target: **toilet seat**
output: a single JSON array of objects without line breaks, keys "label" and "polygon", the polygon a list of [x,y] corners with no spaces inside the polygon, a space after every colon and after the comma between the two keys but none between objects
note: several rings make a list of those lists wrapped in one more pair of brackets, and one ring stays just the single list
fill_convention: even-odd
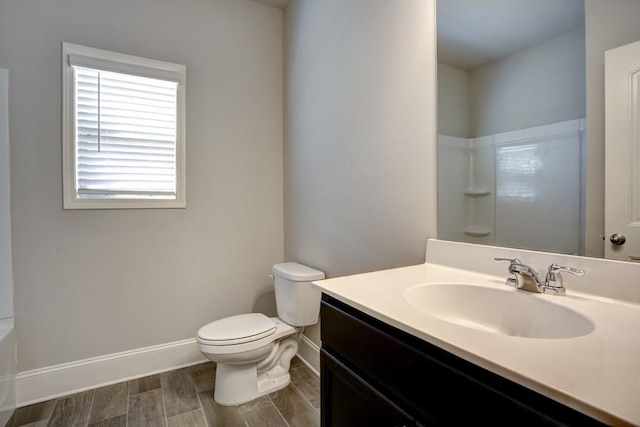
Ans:
[{"label": "toilet seat", "polygon": [[233,344],[220,344],[229,341],[212,341],[204,339],[198,333],[197,340],[197,345],[199,350],[205,354],[214,355],[226,355],[254,351],[261,348],[269,346],[281,338],[292,335],[301,329],[287,324],[277,317],[266,318],[273,323],[276,329],[264,337],[248,340],[247,337],[238,339],[246,342]]},{"label": "toilet seat", "polygon": [[267,337],[275,333],[277,326],[273,320],[261,313],[248,313],[225,318],[209,323],[198,330],[197,337],[198,341],[205,345],[218,346],[237,345],[259,340]]}]

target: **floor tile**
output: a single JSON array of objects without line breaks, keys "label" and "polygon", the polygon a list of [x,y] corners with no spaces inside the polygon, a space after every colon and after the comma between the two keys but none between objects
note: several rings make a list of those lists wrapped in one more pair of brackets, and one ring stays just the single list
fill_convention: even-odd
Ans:
[{"label": "floor tile", "polygon": [[203,412],[200,408],[196,410],[190,411],[167,419],[167,427],[208,427],[204,417]]},{"label": "floor tile", "polygon": [[162,390],[158,389],[138,394],[129,397],[128,423],[129,427],[146,426],[165,426],[165,415],[163,401]]},{"label": "floor tile", "polygon": [[83,427],[87,425],[90,409],[94,391],[90,390],[63,398],[58,399],[48,425],[52,427]]},{"label": "floor tile", "polygon": [[249,426],[282,426],[286,427],[287,423],[278,411],[269,397],[266,395],[247,403],[238,406],[245,420]]},{"label": "floor tile", "polygon": [[195,386],[197,393],[214,390],[215,380],[216,366],[214,362],[209,362],[203,364],[197,365],[190,368],[190,374]]},{"label": "floor tile", "polygon": [[16,427],[44,421],[48,422],[49,418],[50,418],[56,404],[56,399],[31,405],[16,409],[7,427]]},{"label": "floor tile", "polygon": [[119,416],[100,420],[89,424],[89,427],[127,427],[127,415],[125,414]]},{"label": "floor tile", "polygon": [[199,394],[199,399],[205,416],[209,426],[242,427],[247,426],[240,410],[237,406],[223,406],[216,403],[213,398],[213,392],[204,392]]},{"label": "floor tile", "polygon": [[260,406],[253,410],[243,413],[243,416],[249,427],[288,427],[287,423],[280,413],[269,399],[269,405]]},{"label": "floor tile", "polygon": [[300,362],[301,363],[292,366],[290,371],[291,381],[305,398],[316,410],[320,409],[320,378],[312,372],[307,366]]},{"label": "floor tile", "polygon": [[126,415],[128,406],[128,391],[126,383],[120,383],[100,388],[95,390],[89,418],[89,424],[94,423],[98,421],[116,417],[122,415]]},{"label": "floor tile", "polygon": [[291,384],[285,388],[269,395],[272,401],[280,413],[291,427],[311,427],[320,425],[320,416],[319,411],[315,410],[299,391]]},{"label": "floor tile", "polygon": [[167,419],[171,417],[200,408],[200,406],[193,382],[190,375],[190,368],[186,368],[161,374],[161,381]]},{"label": "floor tile", "polygon": [[[43,420],[27,424],[24,424],[20,426],[22,427],[46,427],[48,424],[49,420],[47,419],[48,420]],[[13,424],[9,423],[8,426],[10,426]]]},{"label": "floor tile", "polygon": [[128,382],[129,395],[133,395],[161,388],[160,375],[153,375],[129,381]]},{"label": "floor tile", "polygon": [[246,403],[239,405],[238,404],[238,408],[242,414],[258,410],[265,407],[274,406],[268,396],[263,396],[256,399]]}]

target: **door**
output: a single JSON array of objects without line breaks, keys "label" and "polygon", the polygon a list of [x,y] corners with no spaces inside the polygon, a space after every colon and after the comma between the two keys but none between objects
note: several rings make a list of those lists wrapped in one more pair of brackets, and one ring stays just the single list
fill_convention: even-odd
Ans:
[{"label": "door", "polygon": [[640,41],[605,52],[605,243],[605,258],[640,261]]},{"label": "door", "polygon": [[414,419],[372,386],[323,349],[320,355],[321,359],[321,390],[322,394],[321,405],[321,423],[323,427],[379,426],[390,427],[408,427],[416,425]]}]

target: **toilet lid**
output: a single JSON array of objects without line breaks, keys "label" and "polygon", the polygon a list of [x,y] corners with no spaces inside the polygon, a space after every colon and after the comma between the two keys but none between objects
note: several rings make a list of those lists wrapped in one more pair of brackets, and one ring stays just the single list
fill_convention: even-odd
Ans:
[{"label": "toilet lid", "polygon": [[227,317],[210,323],[200,328],[197,334],[198,339],[212,345],[230,345],[243,343],[257,340],[268,336],[274,333],[276,329],[276,324],[269,318],[261,313],[251,313]]}]

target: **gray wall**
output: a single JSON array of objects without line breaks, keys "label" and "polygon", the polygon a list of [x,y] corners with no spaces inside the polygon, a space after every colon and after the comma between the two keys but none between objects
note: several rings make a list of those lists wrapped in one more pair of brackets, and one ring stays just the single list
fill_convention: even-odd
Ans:
[{"label": "gray wall", "polygon": [[437,119],[438,134],[462,138],[472,138],[469,125],[470,95],[470,72],[460,69],[444,63],[437,62],[437,93],[438,100]]},{"label": "gray wall", "polygon": [[604,51],[640,40],[640,26],[637,21],[640,16],[640,0],[585,0],[586,28],[586,51],[587,69],[586,73],[587,91],[587,164],[586,231],[585,245],[586,255],[601,257],[604,253],[602,236],[604,232],[604,159],[605,145],[604,98]]},{"label": "gray wall", "polygon": [[8,118],[8,79],[9,75],[8,71],[4,69],[0,69],[0,320],[13,317],[13,290],[12,267],[11,242],[10,201],[10,175]]},{"label": "gray wall", "polygon": [[[323,271],[330,277],[423,263],[426,238],[436,234],[435,77],[434,5],[432,0],[404,0],[400,2],[384,0],[351,1],[339,0],[294,0],[285,12],[285,147],[284,154],[285,188],[285,259],[310,265]],[[307,332],[311,339],[319,343],[316,327]]]},{"label": "gray wall", "polygon": [[[282,159],[282,11],[247,0],[113,0],[100,2],[80,0],[1,0],[0,5],[0,67],[11,70],[10,104],[12,215],[16,321],[20,371],[195,337],[198,327],[224,316],[252,311],[254,301],[272,286],[267,278],[273,264],[283,260]],[[187,208],[183,210],[63,210],[61,178],[61,45],[63,41],[187,65]]]},{"label": "gray wall", "polygon": [[584,28],[580,28],[471,71],[465,71],[443,63],[438,63],[438,133],[455,137],[473,138],[584,117],[586,113],[585,108],[585,45]]}]

